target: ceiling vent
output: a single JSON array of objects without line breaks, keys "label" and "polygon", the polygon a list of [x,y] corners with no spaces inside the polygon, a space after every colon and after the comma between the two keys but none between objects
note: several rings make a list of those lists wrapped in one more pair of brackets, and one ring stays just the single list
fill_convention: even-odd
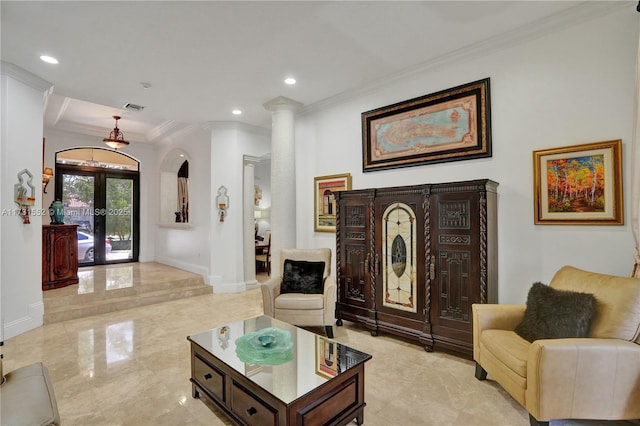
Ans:
[{"label": "ceiling vent", "polygon": [[123,107],[124,109],[134,111],[141,111],[145,108],[144,106],[131,103],[126,103]]}]

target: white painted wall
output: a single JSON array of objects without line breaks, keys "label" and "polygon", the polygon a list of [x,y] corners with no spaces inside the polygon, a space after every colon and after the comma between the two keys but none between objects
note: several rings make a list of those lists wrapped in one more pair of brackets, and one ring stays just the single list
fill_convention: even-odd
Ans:
[{"label": "white painted wall", "polygon": [[[456,58],[451,57],[436,64],[390,80],[385,84],[305,110],[296,118],[297,168],[297,242],[299,247],[331,247],[335,251],[335,234],[313,233],[313,176],[351,172],[353,189],[489,178],[499,182],[499,302],[504,303],[523,303],[533,281],[548,282],[558,268],[566,264],[603,273],[629,275],[632,271],[634,247],[629,221],[630,215],[629,203],[625,207],[626,224],[622,226],[536,226],[533,222],[533,185],[532,150],[622,138],[624,198],[630,200],[630,161],[638,32],[638,16],[631,4],[606,15],[538,34],[529,33],[519,44],[509,44],[498,49],[482,46]],[[421,166],[385,171],[362,173],[361,113],[401,101],[481,79],[491,77],[491,101],[493,158]]]},{"label": "white painted wall", "polygon": [[[194,126],[174,135],[164,142],[158,153],[159,167],[155,173],[159,176],[162,163],[168,154],[172,153],[176,150],[183,150],[189,163],[189,182],[190,212],[188,225],[178,224],[167,226],[160,225],[161,212],[159,211],[152,217],[155,229],[156,261],[196,273],[201,274],[207,283],[209,281],[210,225],[211,204],[210,167],[210,131],[204,127]],[[162,187],[159,185],[153,188],[160,200]],[[172,179],[176,180],[177,167]],[[173,203],[175,211],[175,198]]]},{"label": "white painted wall", "polygon": [[[244,156],[261,157],[270,151],[270,134],[268,130],[233,122],[210,122],[211,134],[211,195],[206,194],[212,208],[210,215],[211,223],[210,246],[210,282],[214,288],[214,292],[236,292],[245,290],[244,270],[243,225],[243,186]],[[224,222],[219,221],[215,200],[220,186],[226,186],[229,199],[229,206]]]},{"label": "white painted wall", "polygon": [[0,301],[0,326],[4,320],[4,330],[0,332],[0,340],[7,339],[43,324],[42,279],[41,259],[42,247],[42,216],[35,214],[30,217],[31,224],[23,224],[21,218],[13,214],[18,206],[14,202],[14,186],[18,181],[17,174],[26,168],[32,173],[36,200],[35,209],[42,209],[42,160],[41,156],[43,131],[42,122],[44,107],[44,94],[50,88],[51,84],[15,66],[2,62],[2,73],[0,79],[1,107],[0,116],[1,129],[0,134],[0,196],[2,213],[0,217],[0,232],[2,236],[0,247],[1,254],[0,285],[2,297]]}]

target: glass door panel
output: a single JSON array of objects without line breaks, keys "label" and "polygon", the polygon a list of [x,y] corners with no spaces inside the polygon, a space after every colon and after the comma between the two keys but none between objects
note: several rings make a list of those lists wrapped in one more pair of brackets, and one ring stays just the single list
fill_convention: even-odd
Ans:
[{"label": "glass door panel", "polygon": [[106,182],[106,226],[105,253],[106,261],[119,260],[133,259],[133,219],[134,181],[130,178],[119,178],[107,177]]},{"label": "glass door panel", "polygon": [[94,263],[95,253],[94,236],[95,230],[94,215],[95,177],[91,175],[87,175],[64,173],[62,176],[62,200],[65,214],[64,221],[65,224],[74,224],[78,225],[77,231],[78,237],[78,263],[81,265]]}]

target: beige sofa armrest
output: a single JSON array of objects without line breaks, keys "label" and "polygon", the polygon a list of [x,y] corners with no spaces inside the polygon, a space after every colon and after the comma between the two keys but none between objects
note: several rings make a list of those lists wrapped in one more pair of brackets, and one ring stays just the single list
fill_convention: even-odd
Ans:
[{"label": "beige sofa armrest", "polygon": [[513,331],[518,324],[522,321],[526,307],[525,305],[505,304],[472,304],[473,328],[473,337],[474,359],[479,361],[479,339],[483,330],[492,329],[508,330]]},{"label": "beige sofa armrest", "polygon": [[329,325],[333,325],[335,321],[335,310],[337,298],[337,286],[335,280],[331,275],[325,278],[324,287],[324,322],[325,326]]},{"label": "beige sofa armrest", "polygon": [[274,317],[275,305],[275,298],[280,294],[280,290],[282,279],[280,276],[275,276],[260,285],[262,297],[263,305],[264,315]]},{"label": "beige sofa armrest", "polygon": [[640,418],[640,359],[640,345],[623,340],[611,339],[581,338],[583,339],[559,339],[539,340],[532,343],[528,353],[526,403],[527,410],[539,421],[562,418],[621,419],[636,419]]}]

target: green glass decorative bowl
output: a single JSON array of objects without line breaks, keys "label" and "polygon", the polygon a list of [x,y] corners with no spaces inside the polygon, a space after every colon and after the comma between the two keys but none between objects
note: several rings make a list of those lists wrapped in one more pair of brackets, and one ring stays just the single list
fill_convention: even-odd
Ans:
[{"label": "green glass decorative bowl", "polygon": [[236,346],[236,353],[239,359],[246,363],[262,365],[278,365],[293,360],[293,354],[292,350],[293,344],[290,332],[272,327],[241,335],[235,342]]}]

